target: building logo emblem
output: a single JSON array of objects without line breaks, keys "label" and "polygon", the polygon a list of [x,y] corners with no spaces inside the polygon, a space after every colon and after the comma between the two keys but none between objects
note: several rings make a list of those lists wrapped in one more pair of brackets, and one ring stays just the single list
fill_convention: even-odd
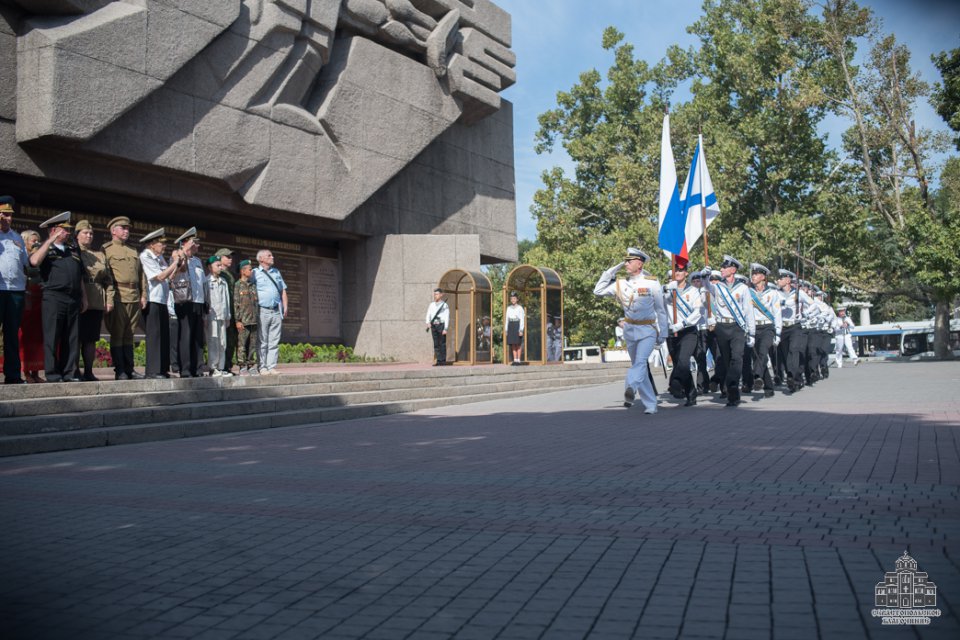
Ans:
[{"label": "building logo emblem", "polygon": [[906,551],[897,559],[895,571],[886,572],[883,580],[875,585],[875,608],[871,612],[872,617],[881,619],[883,625],[929,625],[932,617],[940,617],[941,611],[936,608],[936,584],[929,580],[926,572],[919,571],[917,562]]}]

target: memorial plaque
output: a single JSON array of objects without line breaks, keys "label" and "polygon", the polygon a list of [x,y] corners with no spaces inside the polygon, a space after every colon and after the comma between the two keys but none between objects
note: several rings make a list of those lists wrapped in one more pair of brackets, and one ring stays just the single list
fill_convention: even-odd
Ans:
[{"label": "memorial plaque", "polygon": [[306,283],[308,299],[308,319],[310,335],[328,338],[336,338],[340,336],[340,303],[339,264],[337,260],[326,258],[306,258],[307,274]]}]

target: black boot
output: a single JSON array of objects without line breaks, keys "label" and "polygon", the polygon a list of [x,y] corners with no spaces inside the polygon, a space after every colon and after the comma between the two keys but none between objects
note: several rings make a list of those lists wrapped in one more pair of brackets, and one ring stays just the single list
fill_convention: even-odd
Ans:
[{"label": "black boot", "polygon": [[727,391],[727,400],[726,407],[735,407],[739,405],[740,401],[740,391],[736,385],[731,385]]},{"label": "black boot", "polygon": [[123,345],[125,365],[125,372],[130,379],[143,379],[144,375],[137,373],[134,369],[134,345]]},{"label": "black boot", "polygon": [[684,406],[696,406],[697,402],[698,393],[695,387],[689,391],[686,397],[686,401]]},{"label": "black boot", "polygon": [[124,352],[122,347],[111,347],[110,349],[111,357],[115,371],[115,380],[128,380],[129,378],[126,372],[126,368],[124,360]]}]

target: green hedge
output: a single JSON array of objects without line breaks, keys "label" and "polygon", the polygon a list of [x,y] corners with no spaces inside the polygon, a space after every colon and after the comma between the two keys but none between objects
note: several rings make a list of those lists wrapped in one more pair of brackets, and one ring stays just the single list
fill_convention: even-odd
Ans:
[{"label": "green hedge", "polygon": [[[341,345],[314,345],[302,343],[294,344],[284,344],[279,344],[279,352],[278,359],[279,363],[366,362],[375,362],[380,360],[355,354],[352,348]],[[109,347],[109,341],[101,338],[97,343],[97,357],[95,367],[113,367]],[[145,366],[146,351],[144,342],[139,342],[134,349],[135,365],[141,367]]]}]

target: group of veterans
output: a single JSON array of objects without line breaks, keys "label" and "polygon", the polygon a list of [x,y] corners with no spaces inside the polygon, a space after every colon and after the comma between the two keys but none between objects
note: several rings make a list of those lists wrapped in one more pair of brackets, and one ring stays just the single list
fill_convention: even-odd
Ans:
[{"label": "group of veterans", "polygon": [[[234,251],[223,247],[202,262],[198,233],[195,227],[175,239],[169,255],[164,254],[170,241],[163,227],[145,235],[139,242],[140,250],[130,241],[131,222],[127,216],[117,216],[106,225],[110,238],[99,251],[93,248],[94,227],[87,219],[73,224],[73,213],[66,211],[38,225],[48,233],[43,241],[37,231],[14,232],[11,227],[16,205],[12,197],[0,195],[0,321],[3,333],[4,383],[94,381],[93,367],[102,324],[110,335],[110,354],[116,380],[171,377],[171,371],[186,379],[202,375],[231,376],[235,361],[241,375],[275,375],[283,319],[288,309],[287,287],[269,249],[257,252],[256,266],[249,260],[239,261],[239,278],[232,271]],[[143,375],[134,369],[134,336],[142,320],[145,331],[146,365]]]},{"label": "group of veterans", "polygon": [[[859,362],[850,337],[853,324],[842,306],[835,311],[823,290],[788,270],[779,269],[774,279],[768,266],[751,262],[748,276],[740,274],[744,264],[727,254],[718,271],[708,267],[692,273],[685,261],[677,260],[665,286],[643,269],[650,257],[640,249],[629,248],[622,262],[603,272],[596,285],[594,295],[615,298],[624,311],[619,326],[632,363],[625,380],[624,406],[630,407],[639,401],[647,415],[657,413],[657,394],[648,363],[653,350],[665,344],[674,365],[667,385],[672,396],[685,401],[683,406],[695,406],[699,395],[717,392],[729,408],[739,406],[743,393],[761,392],[764,398],[773,397],[777,386],[782,386],[784,393],[792,394],[829,377],[829,355],[834,338],[837,366],[842,366],[843,351],[847,350],[855,366]],[[712,376],[708,368],[707,353],[715,363]],[[617,277],[622,268],[627,277]],[[696,377],[691,363],[696,363]]]}]

